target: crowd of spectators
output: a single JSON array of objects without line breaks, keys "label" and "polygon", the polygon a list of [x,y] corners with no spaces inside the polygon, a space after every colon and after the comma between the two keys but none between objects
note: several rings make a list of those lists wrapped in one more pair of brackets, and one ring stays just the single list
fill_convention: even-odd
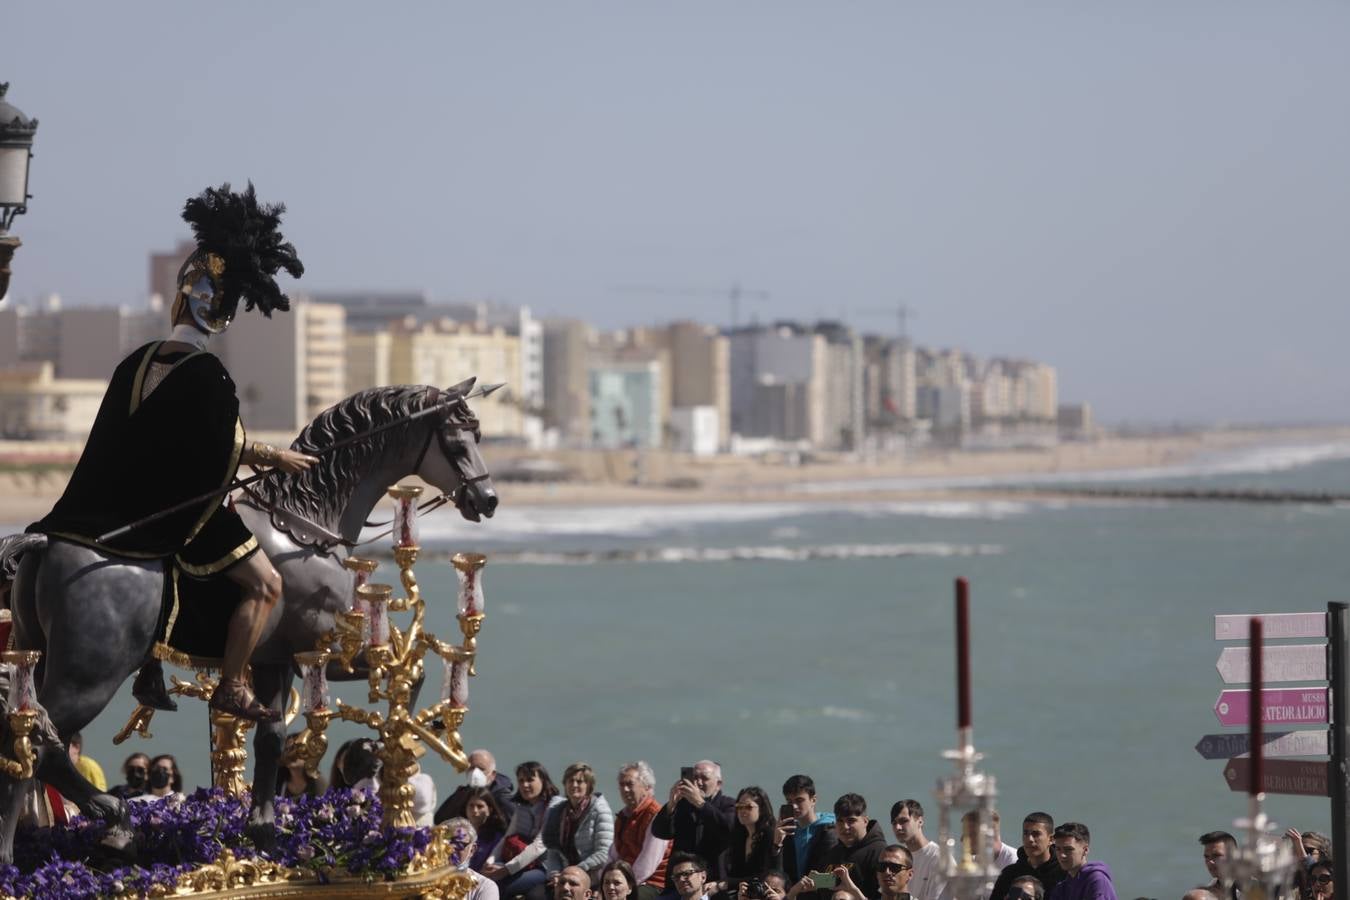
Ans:
[{"label": "crowd of spectators", "polygon": [[[720,765],[708,759],[681,770],[680,776],[661,796],[652,766],[641,760],[623,765],[617,773],[617,810],[604,797],[593,767],[580,761],[565,768],[559,786],[542,763],[528,760],[515,767],[515,781],[497,770],[496,759],[485,749],[469,753],[469,778],[437,808],[435,784],[423,772],[413,776],[414,814],[420,824],[445,823],[476,883],[468,900],[952,900],[939,844],[927,835],[924,807],[916,799],[904,798],[889,806],[889,822],[879,822],[860,793],[846,793],[821,810],[813,779],[799,773],[782,783],[780,806],[758,785],[727,793]],[[1003,843],[999,814],[994,813],[992,856],[1001,873],[983,900],[1118,900],[1109,866],[1091,858],[1091,832],[1083,822],[1058,823],[1045,811],[1033,811],[1022,817],[1020,847]],[[286,743],[277,788],[282,796],[316,795],[331,786],[377,790],[380,766],[371,740],[348,741],[336,750],[327,780],[309,776],[292,740]],[[182,796],[182,778],[174,756],[133,753],[122,764],[122,782],[109,791],[134,803]],[[1286,836],[1298,860],[1297,886],[1301,900],[1333,900],[1334,888],[1330,843],[1324,835],[1290,829]],[[1230,900],[1220,885],[1221,868],[1238,844],[1231,833],[1215,830],[1199,837],[1207,880],[1184,893],[1183,900]],[[99,765],[82,756],[78,733],[71,743],[71,760],[95,785],[106,788]],[[980,854],[980,834],[970,813],[963,822],[963,848]]]}]

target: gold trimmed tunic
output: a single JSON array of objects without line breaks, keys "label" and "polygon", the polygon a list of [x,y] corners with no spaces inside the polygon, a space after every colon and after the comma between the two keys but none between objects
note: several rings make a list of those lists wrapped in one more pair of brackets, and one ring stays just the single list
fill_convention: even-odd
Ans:
[{"label": "gold trimmed tunic", "polygon": [[235,478],[245,440],[234,383],[216,356],[200,351],[180,355],[152,391],[142,397],[145,375],[163,342],[153,342],[131,353],[115,370],[88,440],[65,491],[48,516],[26,529],[132,558],[171,558],[188,576],[205,577],[219,573],[257,551],[257,541],[233,510],[223,504],[223,495],[197,504],[100,544],[97,536],[207,492],[226,488]]}]

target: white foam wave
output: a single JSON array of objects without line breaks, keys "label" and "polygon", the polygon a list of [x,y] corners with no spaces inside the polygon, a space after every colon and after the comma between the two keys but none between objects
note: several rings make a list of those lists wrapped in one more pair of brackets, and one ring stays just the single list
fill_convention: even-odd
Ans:
[{"label": "white foam wave", "polygon": [[806,482],[787,488],[802,493],[862,493],[866,492],[998,487],[1014,484],[1051,485],[1210,477],[1239,474],[1261,474],[1293,470],[1324,462],[1350,458],[1350,441],[1328,441],[1315,443],[1266,445],[1205,454],[1174,464],[1117,469],[1063,472],[1033,472],[962,476],[914,476],[831,482]]},{"label": "white foam wave", "polygon": [[983,519],[998,520],[1027,513],[1041,504],[1028,501],[947,501],[842,502],[830,503],[803,502],[793,503],[765,502],[577,507],[545,506],[502,506],[494,518],[471,524],[450,513],[423,518],[420,528],[424,545],[489,541],[520,542],[551,538],[582,537],[642,538],[671,533],[689,533],[706,524],[731,524],[781,520],[834,513],[863,516],[868,518],[909,517]]},{"label": "white foam wave", "polygon": [[1002,546],[987,544],[970,545],[934,542],[927,543],[814,545],[795,547],[778,545],[723,547],[658,547],[603,550],[497,552],[493,554],[494,564],[511,563],[530,565],[588,565],[607,562],[628,562],[651,563],[770,561],[795,562],[812,560],[883,559],[910,557],[947,557],[997,555],[1003,552]]}]

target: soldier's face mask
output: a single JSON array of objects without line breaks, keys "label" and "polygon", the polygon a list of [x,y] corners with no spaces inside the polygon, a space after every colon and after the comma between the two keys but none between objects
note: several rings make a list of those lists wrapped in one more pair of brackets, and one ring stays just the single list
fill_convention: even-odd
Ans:
[{"label": "soldier's face mask", "polygon": [[203,330],[210,334],[218,334],[226,330],[232,322],[237,310],[239,297],[228,297],[223,284],[224,262],[215,254],[207,254],[201,258],[194,256],[185,265],[179,284],[179,302],[185,302],[194,322]]}]

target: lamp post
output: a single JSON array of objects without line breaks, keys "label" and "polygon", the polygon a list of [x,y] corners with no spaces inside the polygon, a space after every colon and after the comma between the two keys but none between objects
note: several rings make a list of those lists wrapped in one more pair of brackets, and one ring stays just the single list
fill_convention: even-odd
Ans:
[{"label": "lamp post", "polygon": [[30,119],[5,99],[9,84],[0,82],[0,299],[7,294],[11,274],[10,260],[21,242],[17,236],[8,234],[8,229],[17,215],[26,212],[29,164],[32,154],[31,150],[38,123],[37,119]]}]

